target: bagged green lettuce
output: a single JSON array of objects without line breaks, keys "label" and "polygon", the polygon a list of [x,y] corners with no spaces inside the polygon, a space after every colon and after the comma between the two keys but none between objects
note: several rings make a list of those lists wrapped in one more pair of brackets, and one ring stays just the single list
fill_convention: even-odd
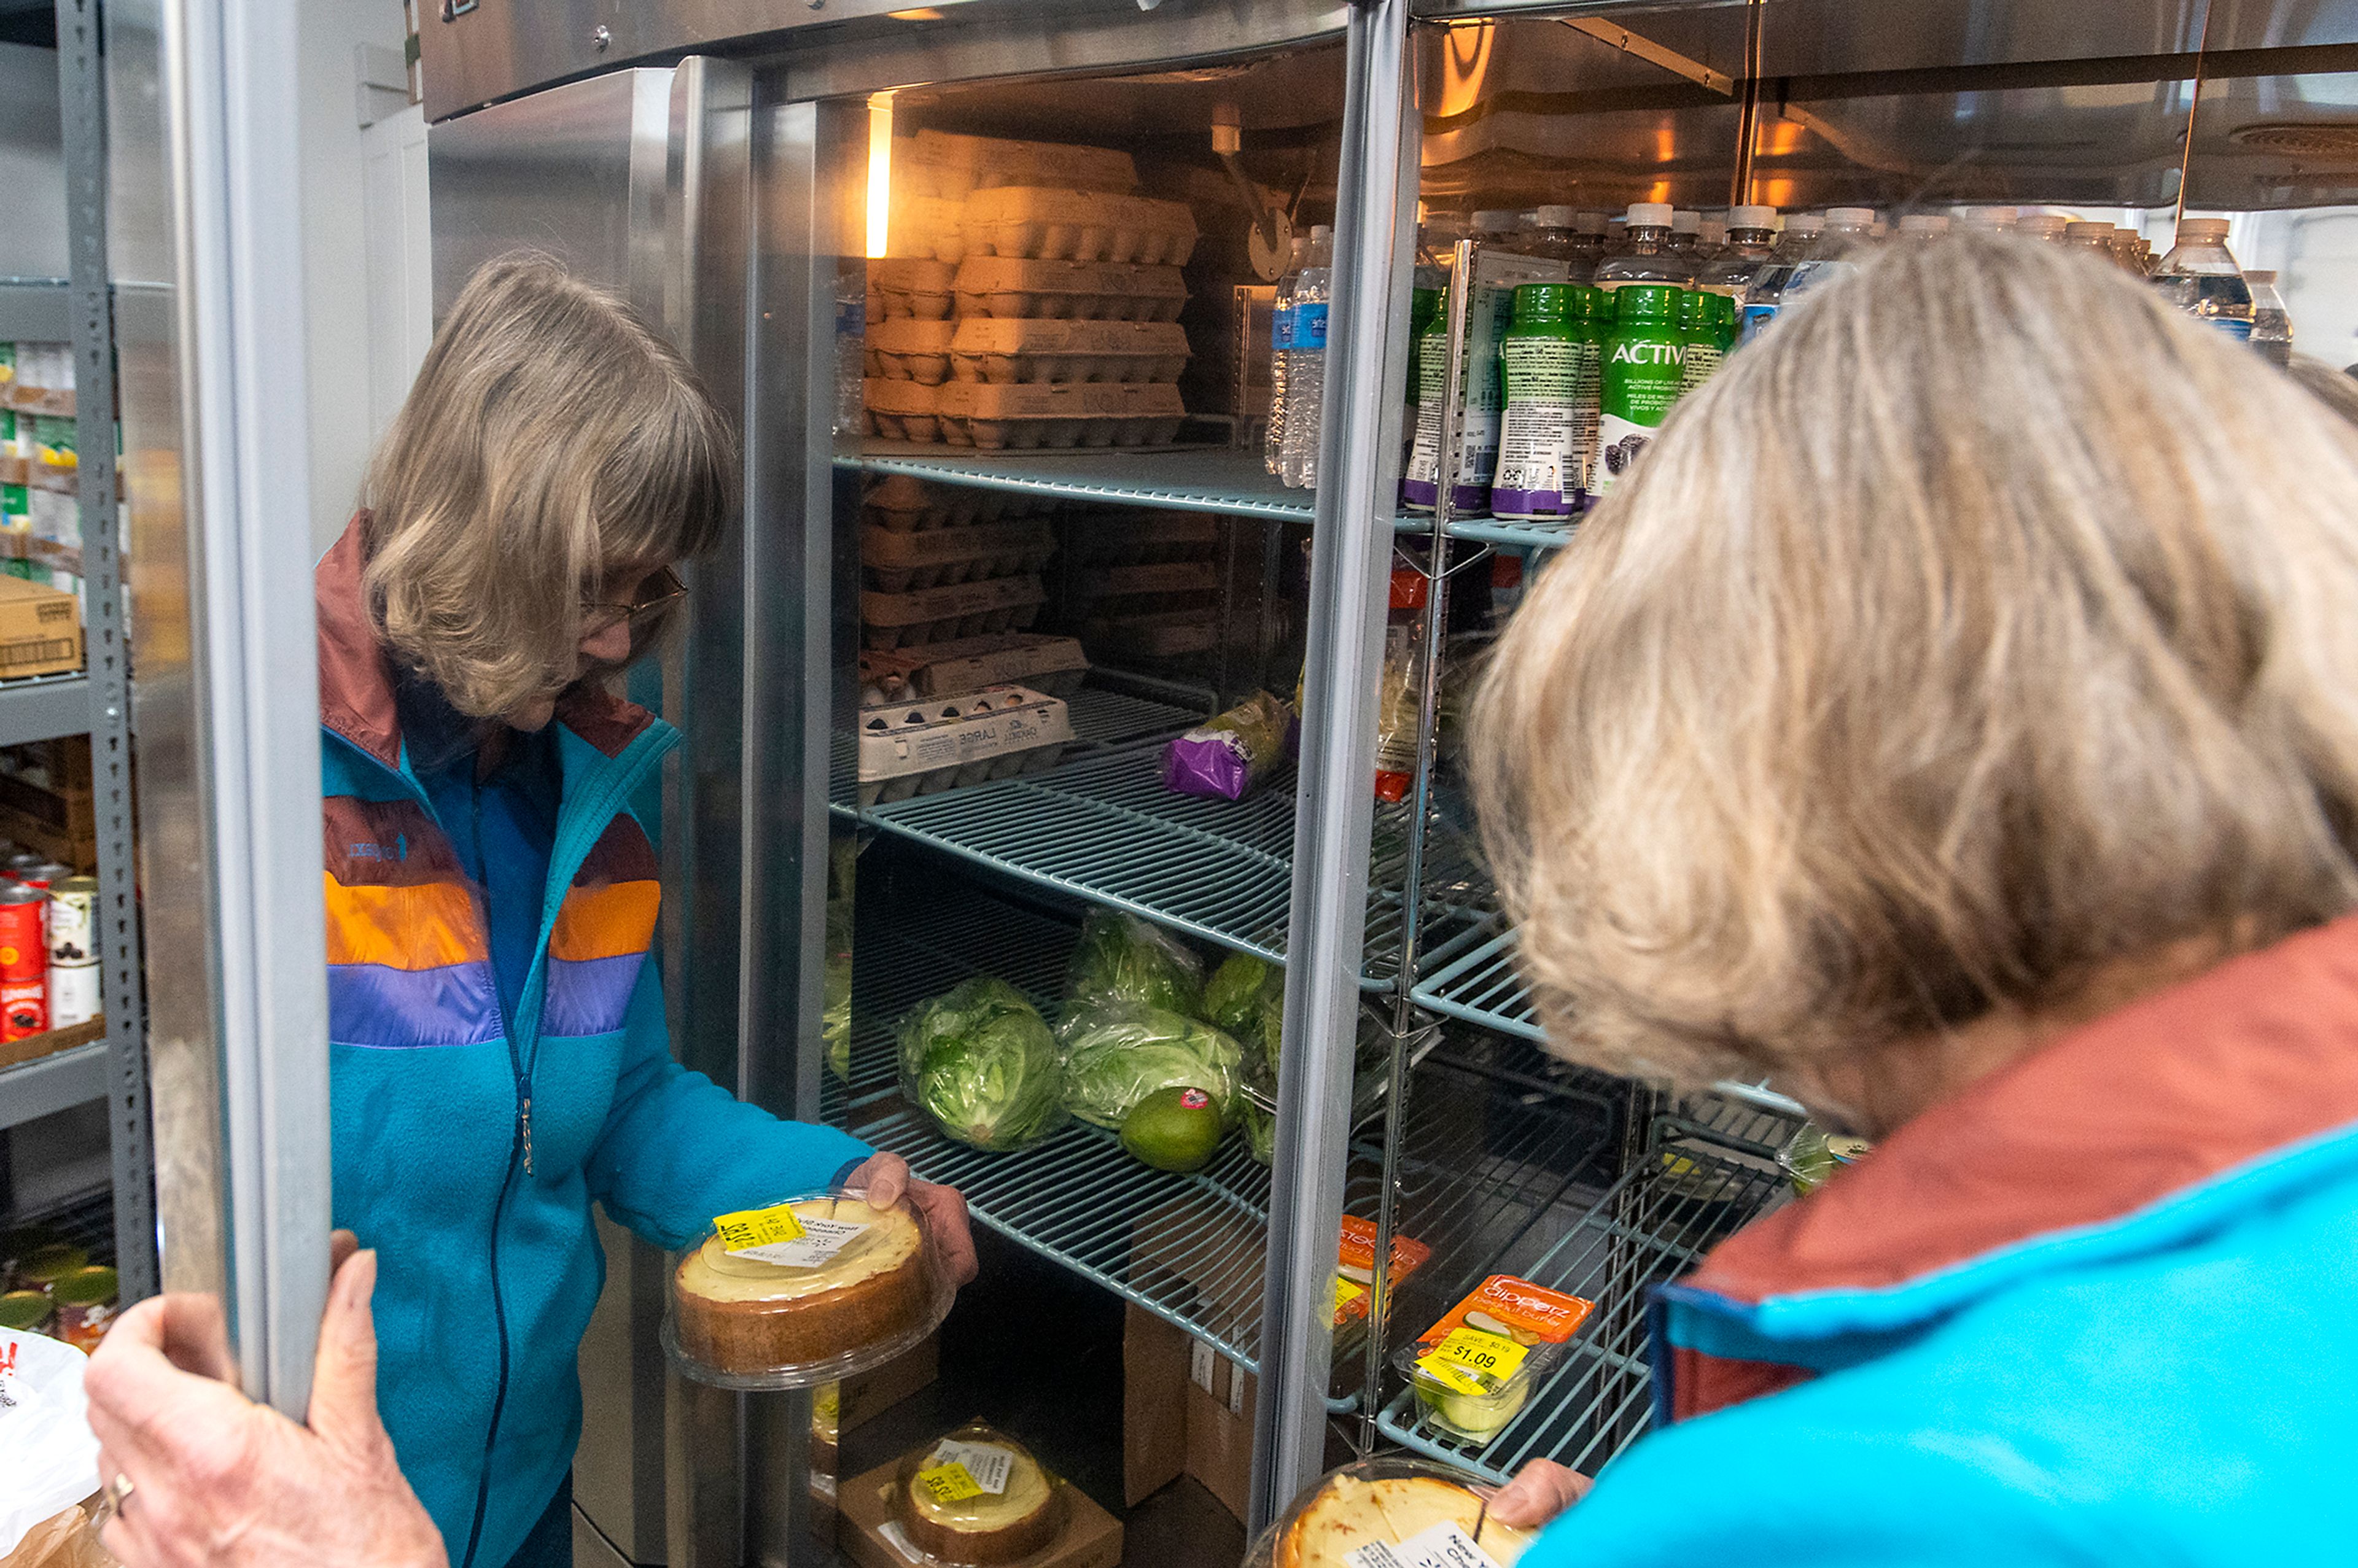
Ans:
[{"label": "bagged green lettuce", "polygon": [[1059,1048],[1041,1015],[1022,993],[1001,980],[977,978],[916,1007],[903,1020],[898,1035],[903,1093],[933,1119],[944,1135],[983,1150],[1010,1151],[1029,1146],[1054,1133],[1065,1124],[1064,1076]]},{"label": "bagged green lettuce", "polygon": [[1195,1087],[1214,1096],[1225,1126],[1234,1127],[1240,1114],[1242,1050],[1232,1038],[1209,1025],[1163,1008],[1115,1003],[1068,1014],[1056,1037],[1065,1053],[1065,1104],[1074,1115],[1101,1127],[1119,1128],[1141,1100],[1163,1087]]},{"label": "bagged green lettuce", "polygon": [[1069,963],[1065,992],[1067,1012],[1113,1003],[1137,1003],[1194,1017],[1201,1007],[1203,986],[1201,961],[1181,941],[1150,923],[1126,913],[1101,908],[1089,910],[1083,922],[1079,939]]},{"label": "bagged green lettuce", "polygon": [[1205,986],[1201,1016],[1248,1048],[1259,1050],[1273,1083],[1280,1067],[1285,975],[1280,967],[1252,954],[1232,953],[1217,968]]}]

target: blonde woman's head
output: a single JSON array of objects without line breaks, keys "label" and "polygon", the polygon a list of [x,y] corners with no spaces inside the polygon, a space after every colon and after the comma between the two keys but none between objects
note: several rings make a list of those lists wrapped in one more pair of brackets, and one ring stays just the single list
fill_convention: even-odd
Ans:
[{"label": "blonde woman's head", "polygon": [[635,602],[644,583],[671,562],[707,550],[721,535],[731,503],[736,457],[731,431],[681,355],[616,297],[572,277],[549,257],[518,253],[485,264],[457,297],[371,468],[367,489],[369,562],[363,581],[384,640],[396,659],[432,680],[461,713],[538,728],[563,689],[591,670],[628,659],[633,631],[644,643],[651,616],[633,627],[603,606]]},{"label": "blonde woman's head", "polygon": [[1541,576],[1482,682],[1470,748],[1483,823],[1541,1015],[1559,1049],[1617,1069],[1693,1080],[1763,1068],[1804,1081],[1845,1054],[1996,1015],[2061,1007],[2107,967],[2191,941],[2245,947],[2349,910],[2358,887],[2358,433],[2266,362],[2112,269],[2047,245],[1970,234],[1889,251],[1797,306],[1678,409],[1634,471]]}]

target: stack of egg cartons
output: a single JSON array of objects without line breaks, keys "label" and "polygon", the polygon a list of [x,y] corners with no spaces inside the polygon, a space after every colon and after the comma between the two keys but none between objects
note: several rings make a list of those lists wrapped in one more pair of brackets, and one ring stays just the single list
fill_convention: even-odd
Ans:
[{"label": "stack of egg cartons", "polygon": [[1163,660],[1203,654],[1216,646],[1219,617],[1213,612],[1219,586],[1219,521],[1211,514],[1141,509],[1133,514],[1094,518],[1090,527],[1071,529],[1063,563],[1065,603],[1089,649],[1103,656]]},{"label": "stack of egg cartons", "polygon": [[893,257],[871,265],[866,403],[873,433],[893,438],[990,449],[1148,445],[1172,441],[1184,416],[1175,384],[1190,355],[1178,317],[1188,297],[1181,274],[1198,235],[1187,204],[1137,195],[1135,168],[1126,153],[925,133],[894,168]]},{"label": "stack of egg cartons", "polygon": [[1076,640],[1030,633],[1046,599],[1041,572],[1055,547],[1051,503],[1024,496],[936,484],[896,474],[878,480],[863,500],[862,528],[860,784],[863,805],[889,801],[1051,765],[1072,737],[1065,701],[1089,666]]}]

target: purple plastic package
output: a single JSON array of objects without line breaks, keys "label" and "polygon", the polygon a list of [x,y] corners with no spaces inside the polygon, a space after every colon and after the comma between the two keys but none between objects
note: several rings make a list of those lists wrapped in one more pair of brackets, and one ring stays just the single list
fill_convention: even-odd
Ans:
[{"label": "purple plastic package", "polygon": [[1290,705],[1264,691],[1170,742],[1164,754],[1163,783],[1174,793],[1239,801],[1282,762],[1294,744],[1298,725]]}]

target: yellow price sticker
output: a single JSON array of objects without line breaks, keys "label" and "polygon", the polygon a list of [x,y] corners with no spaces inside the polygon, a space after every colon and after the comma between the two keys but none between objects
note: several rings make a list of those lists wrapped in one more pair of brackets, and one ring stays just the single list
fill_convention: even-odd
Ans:
[{"label": "yellow price sticker", "polygon": [[1333,1297],[1331,1304],[1331,1314],[1339,1316],[1345,1308],[1368,1293],[1366,1288],[1338,1274],[1335,1277]]},{"label": "yellow price sticker", "polygon": [[1467,1393],[1497,1392],[1509,1381],[1528,1356],[1527,1348],[1504,1336],[1460,1326],[1419,1358],[1417,1365],[1447,1385]]},{"label": "yellow price sticker", "polygon": [[714,1227],[727,1252],[734,1253],[782,1242],[800,1240],[806,1235],[806,1229],[790,1205],[779,1205],[765,1209],[740,1211],[715,1217]]},{"label": "yellow price sticker", "polygon": [[982,1496],[984,1489],[974,1478],[963,1463],[955,1461],[917,1472],[914,1480],[939,1504],[952,1504]]}]

